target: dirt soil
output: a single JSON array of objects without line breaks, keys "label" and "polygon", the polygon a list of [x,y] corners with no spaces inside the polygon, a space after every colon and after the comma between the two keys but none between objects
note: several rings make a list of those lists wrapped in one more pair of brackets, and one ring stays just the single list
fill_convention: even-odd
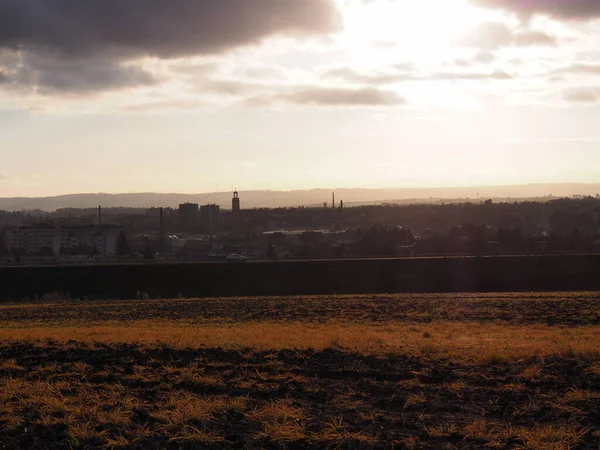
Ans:
[{"label": "dirt soil", "polygon": [[172,322],[183,322],[193,324],[215,323],[230,324],[249,322],[354,323],[382,324],[404,322],[428,322],[444,320],[451,321],[502,322],[513,324],[542,324],[571,326],[600,324],[600,293],[596,292],[556,293],[447,294],[403,294],[381,295],[275,297],[251,297],[229,298],[110,301],[46,301],[38,304],[10,305],[0,305],[0,325],[14,326],[20,323],[53,324],[66,322],[87,325],[106,321],[157,320],[167,319]]}]

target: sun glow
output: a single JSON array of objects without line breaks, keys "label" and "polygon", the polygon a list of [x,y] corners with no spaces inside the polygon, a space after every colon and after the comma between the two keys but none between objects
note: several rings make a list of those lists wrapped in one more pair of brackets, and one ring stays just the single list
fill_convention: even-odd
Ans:
[{"label": "sun glow", "polygon": [[345,2],[343,7],[345,20],[345,32],[342,37],[342,43],[359,62],[368,65],[377,64],[386,53],[388,61],[390,52],[414,62],[427,64],[437,62],[453,49],[453,42],[470,28],[476,25],[484,18],[485,12],[470,5],[467,0],[378,0],[369,2]]}]

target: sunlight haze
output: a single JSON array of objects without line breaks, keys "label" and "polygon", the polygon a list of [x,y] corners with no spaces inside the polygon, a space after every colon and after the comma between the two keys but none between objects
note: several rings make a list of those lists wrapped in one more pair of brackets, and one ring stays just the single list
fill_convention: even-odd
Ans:
[{"label": "sunlight haze", "polygon": [[484,186],[536,183],[596,183],[600,178],[600,5],[589,1],[445,0],[222,0],[218,1],[158,0],[96,1],[0,0],[0,197],[57,195],[80,192],[215,192],[232,190],[285,190],[338,187],[349,188]]}]

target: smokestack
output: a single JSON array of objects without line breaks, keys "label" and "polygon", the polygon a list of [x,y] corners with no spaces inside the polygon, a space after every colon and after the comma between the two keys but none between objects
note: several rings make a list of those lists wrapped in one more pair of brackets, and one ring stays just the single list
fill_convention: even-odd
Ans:
[{"label": "smokestack", "polygon": [[101,227],[102,224],[102,209],[101,205],[99,205],[98,210],[98,222]]},{"label": "smokestack", "polygon": [[160,235],[159,236],[159,245],[161,252],[164,248],[164,228],[163,213],[163,209],[161,206],[159,209]]},{"label": "smokestack", "polygon": [[163,216],[163,209],[162,206],[159,210],[160,225],[160,229],[161,237],[163,234],[164,227]]},{"label": "smokestack", "polygon": [[336,207],[335,200],[335,192],[333,192],[332,195],[332,208],[335,208]]}]

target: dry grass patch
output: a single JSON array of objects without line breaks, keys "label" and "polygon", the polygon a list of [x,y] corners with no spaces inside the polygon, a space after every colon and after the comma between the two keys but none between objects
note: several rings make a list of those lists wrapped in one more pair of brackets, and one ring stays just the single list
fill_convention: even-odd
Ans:
[{"label": "dry grass patch", "polygon": [[290,442],[306,439],[304,424],[305,416],[301,408],[292,405],[291,401],[284,399],[268,401],[259,406],[248,414],[248,418],[258,423],[264,429],[254,435],[258,439],[268,438],[279,443]]},{"label": "dry grass patch", "polygon": [[600,314],[598,294],[517,295],[308,297],[287,299],[235,299],[44,304],[0,307],[0,448],[264,448],[310,448],[315,447],[374,448],[527,448],[531,449],[598,448],[600,441],[597,426],[600,410],[600,323],[593,322]]},{"label": "dry grass patch", "polygon": [[244,409],[246,400],[242,398],[216,397],[211,396],[205,397],[198,396],[187,391],[179,391],[175,391],[162,401],[157,404],[157,409],[152,415],[158,421],[170,427],[177,427],[185,424],[192,425],[206,424],[212,420],[215,413],[225,411],[228,409]]},{"label": "dry grass patch", "polygon": [[542,374],[542,367],[538,364],[534,364],[527,367],[521,371],[520,376],[522,379],[530,381],[536,381],[542,379],[543,375]]},{"label": "dry grass patch", "polygon": [[[514,360],[536,357],[583,357],[593,359],[600,357],[600,326],[573,327],[567,340],[560,328],[545,325],[527,326],[509,326],[493,324],[470,324],[451,322],[439,322],[428,325],[429,338],[423,339],[422,333],[409,324],[382,327],[354,325],[320,325],[300,324],[247,323],[234,327],[213,325],[200,329],[187,326],[173,326],[167,323],[158,324],[150,328],[133,324],[129,326],[109,326],[101,327],[102,340],[98,339],[98,328],[63,327],[59,328],[0,328],[0,342],[42,342],[47,341],[68,342],[72,340],[89,343],[123,343],[155,345],[159,343],[177,348],[188,348],[192,347],[233,349],[238,350],[317,349],[329,348],[366,354],[381,354],[394,353],[438,358],[479,360],[491,365],[502,365]],[[85,375],[87,365],[74,369]],[[19,370],[12,361],[13,367],[4,370]]]}]

